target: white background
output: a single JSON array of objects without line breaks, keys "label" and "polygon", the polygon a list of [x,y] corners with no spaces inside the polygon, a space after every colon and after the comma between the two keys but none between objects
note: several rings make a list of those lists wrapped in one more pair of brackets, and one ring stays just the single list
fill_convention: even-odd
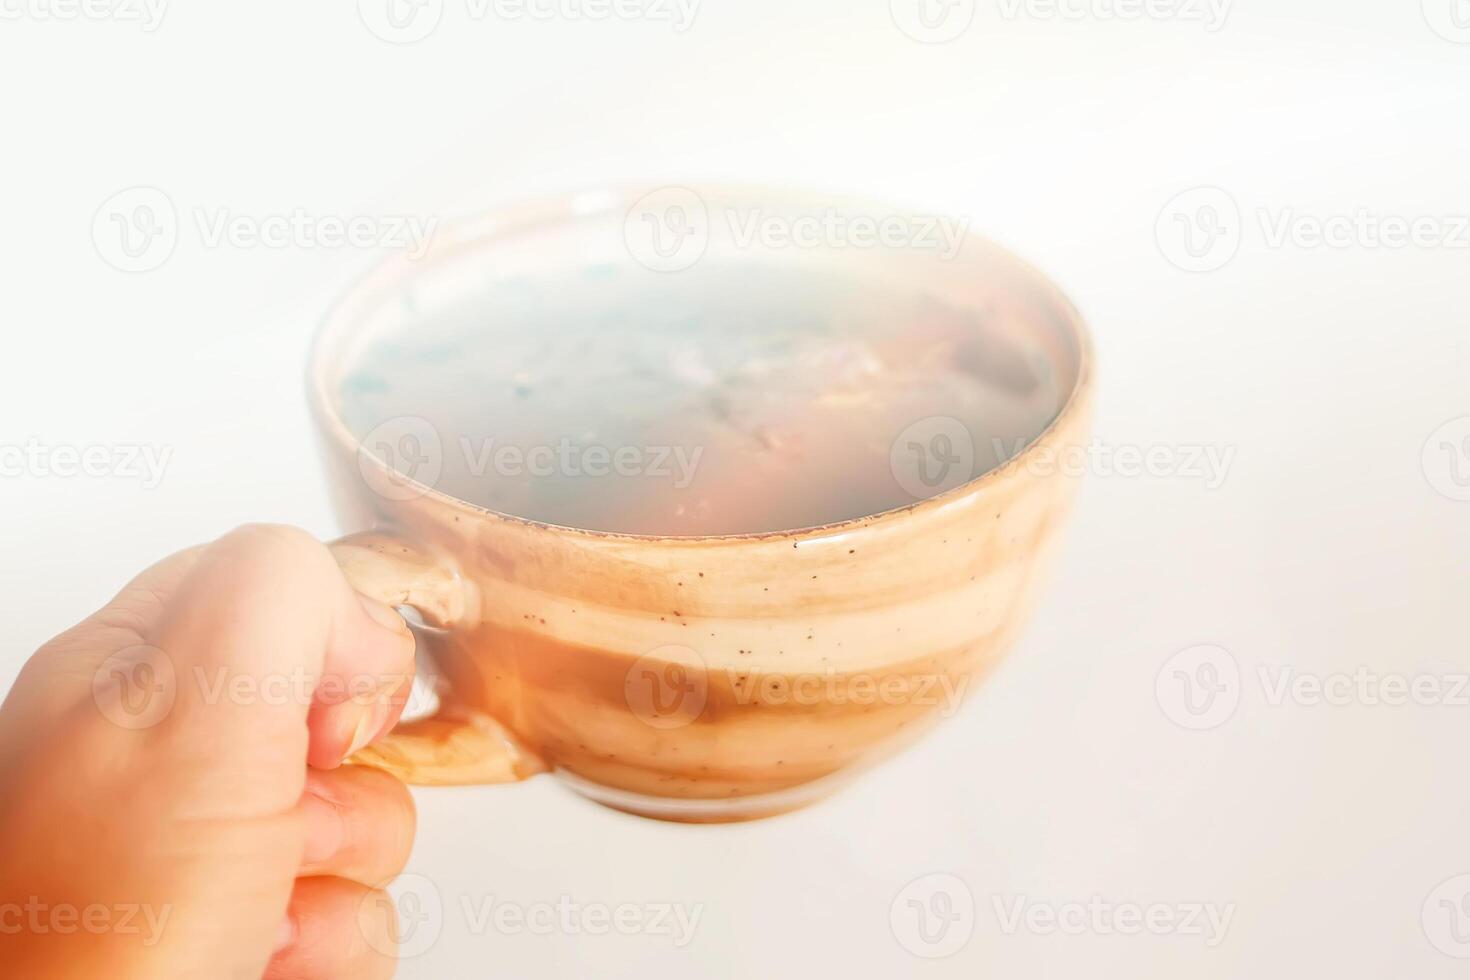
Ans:
[{"label": "white background", "polygon": [[[1426,443],[1442,424],[1470,415],[1470,248],[1272,247],[1257,214],[1420,216],[1470,215],[1470,43],[1449,17],[1455,0],[1237,0],[1221,30],[1175,19],[1065,18],[980,0],[967,31],[943,46],[907,37],[883,0],[705,0],[682,34],[666,21],[471,18],[465,0],[446,0],[438,29],[414,45],[387,44],[368,30],[353,3],[175,4],[153,32],[125,20],[62,20],[33,0],[3,0],[0,27],[0,445],[170,447],[163,482],[25,473],[0,477],[1,687],[37,645],[96,606],[141,565],[247,520],[286,521],[334,535],[301,393],[306,340],[324,305],[374,258],[354,248],[207,246],[195,214],[448,215],[608,180],[737,178],[858,192],[961,215],[1052,273],[1093,323],[1101,361],[1098,435],[1108,446],[1230,447],[1234,462],[1218,488],[1190,475],[1090,478],[1049,592],[1012,659],[945,729],[832,801],[781,820],[725,827],[664,826],[598,809],[545,779],[509,788],[420,792],[421,837],[411,865],[445,901],[437,942],[401,968],[403,977],[1296,977],[1463,977],[1437,886],[1470,870],[1465,749],[1470,706],[1271,703],[1260,670],[1442,677],[1469,672],[1470,508],[1470,445]],[[580,904],[675,903],[702,907],[693,941],[680,949],[669,936],[513,935],[471,928],[461,902],[555,903],[563,895]],[[1234,903],[1228,934],[1212,948],[1203,936],[1003,931],[998,914],[1027,902]],[[180,214],[178,247],[158,269],[128,275],[108,265],[92,234],[94,214],[115,192],[138,184],[162,189]],[[1223,188],[1240,207],[1238,256],[1208,274],[1177,269],[1154,234],[1165,204],[1198,185]],[[1205,731],[1186,730],[1154,681],[1175,653],[1205,643],[1224,646],[1240,669],[1234,716]],[[916,877],[956,875],[975,903],[948,936],[971,939],[949,959],[918,959],[889,924],[895,898]]]}]

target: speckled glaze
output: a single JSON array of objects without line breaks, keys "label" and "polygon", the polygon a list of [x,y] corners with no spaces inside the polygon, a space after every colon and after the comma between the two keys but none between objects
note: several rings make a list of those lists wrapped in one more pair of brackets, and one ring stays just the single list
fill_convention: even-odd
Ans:
[{"label": "speckled glaze", "polygon": [[[794,808],[828,793],[842,778],[898,749],[953,706],[943,692],[967,693],[1000,659],[1025,621],[1074,495],[1077,478],[1044,461],[1087,441],[1093,369],[1086,331],[1072,306],[1034,270],[994,246],[973,237],[955,262],[884,258],[897,274],[918,276],[1010,328],[1040,339],[1061,385],[1063,407],[1051,426],[1018,457],[958,488],[908,507],[837,525],[778,533],[702,538],[665,538],[604,533],[544,525],[486,511],[420,485],[413,494],[377,492],[388,467],[364,453],[337,415],[340,369],[361,323],[432,264],[500,246],[526,230],[588,214],[588,195],[506,212],[438,242],[425,260],[391,262],[350,294],[328,319],[313,352],[309,396],[323,439],[336,506],[347,529],[362,533],[338,550],[357,586],[391,601],[412,602],[443,629],[423,637],[452,692],[439,718],[407,727],[360,760],[430,783],[500,781],[548,769],[594,800],[646,816],[689,821],[744,820]],[[699,189],[705,198],[788,200],[768,191]],[[620,216],[643,190],[592,197]]]}]

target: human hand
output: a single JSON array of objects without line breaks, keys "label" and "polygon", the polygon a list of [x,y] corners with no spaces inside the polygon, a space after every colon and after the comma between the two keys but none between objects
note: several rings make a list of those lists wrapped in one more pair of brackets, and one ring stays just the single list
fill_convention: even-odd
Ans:
[{"label": "human hand", "polygon": [[0,711],[0,962],[18,977],[384,978],[393,972],[394,907],[379,887],[402,869],[412,845],[415,809],[406,787],[377,770],[339,764],[358,747],[390,730],[403,710],[413,673],[413,638],[398,613],[351,590],[325,546],[292,527],[245,526],[206,546],[172,556],[140,575],[104,608],[47,644],[28,661]]}]

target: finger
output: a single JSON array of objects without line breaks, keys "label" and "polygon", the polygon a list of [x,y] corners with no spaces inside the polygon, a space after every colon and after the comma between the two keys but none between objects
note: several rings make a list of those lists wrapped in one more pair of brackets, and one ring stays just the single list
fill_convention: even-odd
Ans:
[{"label": "finger", "polygon": [[38,719],[53,719],[79,704],[112,653],[144,643],[143,634],[155,624],[168,597],[192,566],[200,550],[197,546],[167,557],[138,575],[101,609],[45,644],[25,662],[6,700],[1,727],[25,730],[35,727]]},{"label": "finger", "polygon": [[359,766],[345,766],[332,771],[310,771],[301,804],[305,819],[305,844],[300,875],[329,875],[371,885],[390,879],[404,868],[412,848],[417,815],[411,794],[399,780],[378,770]]},{"label": "finger", "polygon": [[[334,768],[342,761],[392,729],[401,717],[411,693],[415,667],[411,645],[407,658],[390,669],[378,673],[328,669],[317,690],[308,718],[311,740],[307,762],[320,770]],[[363,603],[371,607],[376,601],[362,596]],[[387,614],[400,618],[396,612],[383,607]]]},{"label": "finger", "polygon": [[265,973],[266,980],[338,980],[374,980],[392,977],[396,961],[397,912],[391,897],[386,892],[340,878],[320,877],[299,879],[292,894],[282,946],[275,952]]},{"label": "finger", "polygon": [[156,675],[171,672],[175,698],[158,730],[172,750],[199,764],[190,769],[202,799],[244,800],[279,811],[295,807],[304,784],[303,759],[334,765],[349,749],[348,725],[335,716],[345,712],[355,732],[373,705],[344,700],[310,730],[306,719],[323,677],[395,678],[411,671],[413,641],[400,616],[385,607],[375,608],[350,588],[325,545],[294,528],[256,525],[232,531],[200,552],[144,640],[164,658]]},{"label": "finger", "polygon": [[27,671],[48,673],[54,682],[56,675],[69,673],[89,684],[96,669],[112,650],[144,642],[143,637],[157,623],[167,601],[195,563],[202,548],[194,547],[174,554],[158,562],[135,577],[103,607],[79,623],[55,637],[38,650],[26,665]]},{"label": "finger", "polygon": [[137,575],[114,596],[105,606],[82,623],[81,627],[94,626],[126,629],[139,637],[149,631],[161,615],[167,603],[195,565],[206,546],[197,545],[170,555]]}]

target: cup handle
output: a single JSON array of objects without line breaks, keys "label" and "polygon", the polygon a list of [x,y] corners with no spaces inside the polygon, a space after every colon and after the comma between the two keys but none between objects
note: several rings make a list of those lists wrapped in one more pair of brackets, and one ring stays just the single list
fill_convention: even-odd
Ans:
[{"label": "cup handle", "polygon": [[[484,785],[519,781],[544,770],[544,765],[493,718],[455,705],[446,697],[434,716],[402,723],[376,742],[350,757],[346,762],[381,769],[412,785]],[[469,603],[467,587],[454,570],[399,537],[381,532],[366,532],[342,538],[328,545],[350,585],[360,593],[392,606],[411,606],[433,627],[449,629],[464,621]]]}]

